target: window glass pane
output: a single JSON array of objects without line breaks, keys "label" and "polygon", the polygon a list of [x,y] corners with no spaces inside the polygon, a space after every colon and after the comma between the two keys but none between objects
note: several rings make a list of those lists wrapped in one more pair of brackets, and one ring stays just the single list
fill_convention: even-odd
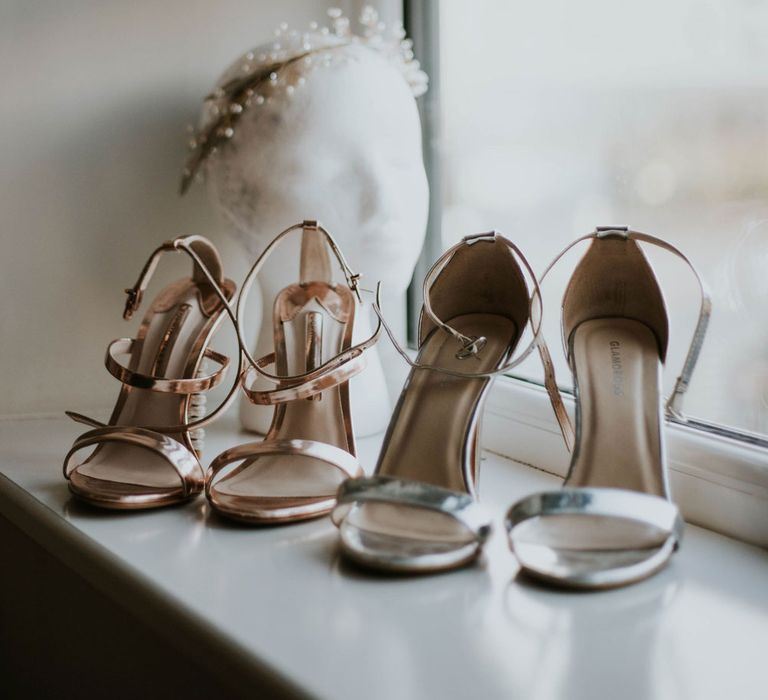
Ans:
[{"label": "window glass pane", "polygon": [[[768,30],[768,2],[737,0],[618,3],[607,0],[546,0],[531,2],[446,0],[440,3],[441,136],[444,247],[468,233],[496,227],[520,244],[537,272],[568,242],[602,224],[627,224],[670,241],[688,253],[709,284],[714,300],[714,312],[705,348],[687,399],[686,412],[704,419],[757,432],[768,432]],[[673,344],[666,369],[664,390],[669,391],[682,362],[695,321],[698,301],[695,285],[682,264],[654,251],[648,253],[661,278],[669,308]],[[559,300],[579,252],[567,257],[545,287],[547,339],[557,358],[559,383],[567,386],[571,379],[559,346]],[[519,373],[540,379],[541,371],[532,357]]]}]

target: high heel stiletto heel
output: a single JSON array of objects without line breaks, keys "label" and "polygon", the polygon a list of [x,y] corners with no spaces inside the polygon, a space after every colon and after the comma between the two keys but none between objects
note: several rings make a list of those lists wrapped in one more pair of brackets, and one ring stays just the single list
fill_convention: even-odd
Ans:
[{"label": "high heel stiletto heel", "polygon": [[[340,481],[363,474],[356,455],[348,386],[349,379],[365,368],[365,351],[379,339],[380,323],[369,338],[352,346],[352,332],[360,296],[358,276],[352,272],[332,236],[315,221],[305,221],[281,232],[260,256],[245,279],[238,298],[237,313],[239,338],[250,365],[243,378],[243,389],[252,402],[276,407],[271,425],[263,441],[244,444],[225,451],[213,460],[206,475],[206,494],[212,507],[223,515],[241,521],[264,524],[288,523],[326,515],[333,508]],[[244,307],[252,283],[272,251],[290,232],[303,230],[299,282],[286,287],[274,300],[274,320],[275,352],[256,361],[247,351],[244,326]],[[329,248],[339,262],[347,282],[346,287],[333,282],[330,265]],[[249,389],[255,374],[276,386],[269,390]],[[274,364],[277,375],[265,370]]]},{"label": "high heel stiletto heel", "polygon": [[[477,499],[480,414],[493,377],[519,364],[539,344],[540,298],[535,275],[515,244],[493,231],[466,238],[443,254],[428,273],[423,284],[424,303],[420,324],[420,348],[415,362],[409,358],[380,319],[401,355],[412,368],[390,422],[374,476],[343,482],[332,517],[339,528],[341,554],[364,566],[387,571],[416,572],[436,571],[465,565],[477,557],[491,530],[491,518]],[[533,329],[533,339],[516,359],[512,358],[528,323]],[[568,421],[561,405],[555,412]],[[554,402],[560,395],[549,386]],[[532,283],[530,292],[524,269]]]},{"label": "high heel stiletto heel", "polygon": [[[234,294],[236,284],[223,277],[220,257],[212,243],[200,236],[185,236],[165,243],[155,250],[144,267],[134,287],[129,289],[123,318],[130,319],[141,303],[145,290],[161,256],[167,252],[183,252],[193,260],[193,278],[179,280],[161,291],[146,314],[135,339],[123,338],[109,344],[105,361],[107,370],[123,384],[108,424],[68,411],[71,419],[94,428],[78,437],[64,461],[64,475],[71,491],[77,498],[100,507],[116,509],[137,509],[164,506],[190,499],[203,491],[204,472],[199,460],[203,445],[203,427],[221,413],[235,394],[236,383],[219,408],[205,415],[205,392],[218,385],[225,376],[229,359],[208,347],[225,311],[234,317],[227,303]],[[75,454],[89,447],[96,447],[86,460],[76,463]],[[220,366],[212,373],[207,375],[203,366],[208,359]],[[122,354],[130,357],[127,366],[118,359]]]},{"label": "high heel stiletto heel", "polygon": [[670,500],[662,426],[660,380],[668,343],[668,319],[662,294],[655,276],[638,243],[648,243],[672,253],[688,264],[699,283],[702,299],[697,327],[682,372],[666,405],[666,414],[681,417],[681,405],[702,345],[711,308],[709,297],[693,265],[678,249],[655,237],[626,229],[605,228],[576,240],[556,257],[545,273],[573,246],[589,239],[590,247],[574,271],[563,300],[563,337],[576,389],[577,435],[570,469],[562,490],[532,495],[515,503],[506,517],[510,544],[524,572],[555,585],[584,588],[601,588],[623,585],[648,577],[664,566],[679,545],[684,524],[677,508]]}]

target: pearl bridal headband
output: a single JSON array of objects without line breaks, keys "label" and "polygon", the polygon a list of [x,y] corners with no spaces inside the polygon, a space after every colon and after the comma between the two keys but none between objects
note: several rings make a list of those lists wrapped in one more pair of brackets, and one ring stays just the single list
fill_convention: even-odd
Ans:
[{"label": "pearl bridal headband", "polygon": [[273,41],[243,54],[225,74],[226,79],[205,98],[202,122],[197,132],[191,126],[190,155],[182,173],[181,194],[185,193],[207,159],[216,154],[217,150],[234,136],[237,123],[246,110],[256,108],[281,98],[289,99],[302,87],[313,70],[353,60],[349,54],[341,51],[344,47],[359,46],[375,51],[400,71],[415,98],[427,92],[428,79],[413,54],[412,43],[399,23],[387,28],[374,8],[367,6],[362,10],[358,21],[361,33],[353,33],[350,20],[337,8],[328,9],[330,28],[311,21],[306,32],[290,29],[284,21],[274,31]]}]

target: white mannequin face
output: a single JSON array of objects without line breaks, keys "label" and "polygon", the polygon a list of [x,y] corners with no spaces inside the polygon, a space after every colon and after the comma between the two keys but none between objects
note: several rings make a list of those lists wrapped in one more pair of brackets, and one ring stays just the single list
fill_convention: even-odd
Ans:
[{"label": "white mannequin face", "polygon": [[[235,135],[206,166],[210,195],[234,226],[252,255],[260,252],[278,231],[303,219],[319,219],[335,237],[353,268],[363,272],[366,287],[381,279],[389,293],[405,290],[423,243],[428,209],[428,187],[422,159],[420,123],[417,108],[408,84],[396,68],[372,50],[361,46],[346,46],[329,52],[336,57],[331,65],[319,65],[305,73],[305,81],[288,97],[282,89],[265,104],[249,106],[236,126]],[[224,74],[222,81],[234,75],[242,60]],[[291,283],[283,271],[283,284]]]}]

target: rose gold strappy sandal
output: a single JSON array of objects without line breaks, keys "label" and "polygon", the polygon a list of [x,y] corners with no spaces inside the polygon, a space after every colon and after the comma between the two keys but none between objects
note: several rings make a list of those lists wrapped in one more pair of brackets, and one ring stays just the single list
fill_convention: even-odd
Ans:
[{"label": "rose gold strappy sandal", "polygon": [[669,487],[663,438],[660,381],[668,343],[668,318],[660,287],[638,243],[655,245],[679,257],[690,266],[699,285],[702,297],[697,327],[681,374],[666,405],[667,417],[682,420],[681,404],[701,348],[712,306],[702,282],[689,260],[677,249],[656,237],[623,228],[602,228],[575,241],[557,256],[547,271],[573,246],[588,239],[592,243],[571,277],[563,301],[563,337],[576,388],[578,431],[570,468],[563,490],[536,494],[518,501],[508,512],[507,523],[511,546],[525,572],[549,583],[567,587],[602,588],[627,584],[650,576],[665,565],[680,543],[683,523],[677,507],[669,500]]},{"label": "rose gold strappy sandal", "polygon": [[[516,366],[538,345],[541,313],[536,277],[517,247],[505,237],[493,232],[468,237],[444,253],[424,279],[419,352],[415,362],[392,340],[412,369],[391,420],[373,477],[348,480],[341,486],[332,518],[339,528],[341,553],[358,564],[386,571],[426,572],[463,566],[477,557],[491,530],[491,517],[477,500],[480,414],[493,377]],[[534,337],[516,359],[512,357],[529,323]],[[548,373],[548,389],[556,402],[560,397],[549,383],[554,374]],[[559,417],[568,423],[562,404],[555,408]]]},{"label": "rose gold strappy sandal", "polygon": [[[272,423],[263,442],[247,443],[225,451],[213,460],[206,475],[206,494],[213,508],[227,517],[246,522],[264,524],[288,523],[325,515],[334,507],[336,490],[343,479],[363,474],[356,456],[347,380],[363,370],[366,361],[363,353],[379,339],[380,323],[368,339],[352,346],[353,327],[359,299],[358,275],[352,272],[331,235],[315,221],[305,221],[281,232],[263,252],[245,279],[238,298],[237,315],[241,345],[251,365],[243,376],[243,388],[252,403],[276,406]],[[275,352],[256,361],[247,351],[243,321],[245,304],[253,280],[275,247],[291,232],[302,229],[299,283],[284,288],[274,301],[274,322]],[[347,281],[347,286],[333,283],[328,248],[338,260]],[[274,384],[274,389],[260,390],[250,388],[256,374]],[[265,370],[274,364],[277,375]]]},{"label": "rose gold strappy sandal", "polygon": [[[235,321],[227,301],[234,295],[235,283],[223,277],[220,258],[214,246],[202,236],[184,236],[165,243],[152,253],[133,288],[129,288],[123,318],[130,319],[139,306],[148,283],[163,252],[184,252],[194,263],[193,276],[171,284],[161,291],[146,314],[135,339],[123,338],[109,344],[105,360],[107,370],[123,384],[108,424],[71,412],[66,412],[73,420],[93,427],[75,441],[64,462],[64,475],[74,496],[91,504],[111,509],[138,509],[165,506],[190,499],[201,492],[204,482],[204,472],[199,460],[203,442],[203,427],[224,410],[237,388],[236,382],[223,403],[214,411],[205,416],[205,392],[219,384],[224,377],[229,360],[207,347],[225,312]],[[81,450],[95,446],[95,450],[81,463],[74,458]],[[203,367],[207,359],[220,367],[208,375]],[[128,364],[122,364],[119,356],[129,356]]]}]

